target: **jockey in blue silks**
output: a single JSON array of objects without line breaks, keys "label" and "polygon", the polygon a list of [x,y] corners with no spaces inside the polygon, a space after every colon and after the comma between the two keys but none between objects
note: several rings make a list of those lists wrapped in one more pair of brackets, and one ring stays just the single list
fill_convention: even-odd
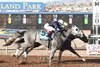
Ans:
[{"label": "jockey in blue silks", "polygon": [[64,23],[62,19],[59,20],[57,21],[58,20],[50,22],[45,24],[44,27],[49,33],[48,36],[49,37],[48,42],[48,49],[50,46],[50,41],[52,40],[51,36],[53,32],[59,32],[65,37],[66,37],[64,33],[61,31],[63,31],[63,27],[62,26]]},{"label": "jockey in blue silks", "polygon": [[49,33],[51,36],[52,32],[59,32],[65,37],[66,37],[63,32],[62,33],[63,27],[61,25],[65,24],[64,23],[62,19],[61,19],[57,21],[53,21],[45,24],[44,27]]}]

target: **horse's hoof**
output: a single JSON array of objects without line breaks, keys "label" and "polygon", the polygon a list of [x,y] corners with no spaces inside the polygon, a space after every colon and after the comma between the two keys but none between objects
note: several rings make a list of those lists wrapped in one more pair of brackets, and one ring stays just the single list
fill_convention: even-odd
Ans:
[{"label": "horse's hoof", "polygon": [[24,61],[20,61],[19,64],[26,64],[26,62]]},{"label": "horse's hoof", "polygon": [[62,62],[58,61],[58,65],[59,64]]},{"label": "horse's hoof", "polygon": [[16,55],[11,55],[14,57],[16,57]]},{"label": "horse's hoof", "polygon": [[85,62],[87,60],[83,58],[81,59]]},{"label": "horse's hoof", "polygon": [[20,56],[16,56],[17,60],[19,57]]}]

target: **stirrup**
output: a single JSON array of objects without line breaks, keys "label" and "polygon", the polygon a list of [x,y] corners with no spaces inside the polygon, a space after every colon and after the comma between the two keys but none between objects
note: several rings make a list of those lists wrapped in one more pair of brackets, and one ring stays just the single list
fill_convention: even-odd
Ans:
[{"label": "stirrup", "polygon": [[51,40],[51,36],[49,34],[48,37],[48,41]]}]

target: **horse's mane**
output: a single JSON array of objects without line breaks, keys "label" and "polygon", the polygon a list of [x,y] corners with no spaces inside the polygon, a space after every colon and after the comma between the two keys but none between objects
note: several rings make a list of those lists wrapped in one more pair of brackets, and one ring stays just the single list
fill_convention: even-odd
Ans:
[{"label": "horse's mane", "polygon": [[77,25],[70,24],[66,27],[71,29],[73,27],[71,26],[75,26]]},{"label": "horse's mane", "polygon": [[74,27],[75,25],[70,24],[66,26],[65,25],[64,30],[66,30],[71,29],[73,25]]},{"label": "horse's mane", "polygon": [[56,39],[60,39],[61,37],[61,33],[60,32],[55,32],[54,35],[54,37],[52,38]]}]

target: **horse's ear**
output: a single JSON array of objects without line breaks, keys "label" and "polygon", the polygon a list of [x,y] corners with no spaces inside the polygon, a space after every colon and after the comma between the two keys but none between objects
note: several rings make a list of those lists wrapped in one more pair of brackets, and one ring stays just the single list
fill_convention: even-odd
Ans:
[{"label": "horse's ear", "polygon": [[22,32],[18,31],[16,32],[19,34],[23,34],[27,31],[20,31]]},{"label": "horse's ear", "polygon": [[68,27],[70,30],[72,28],[72,24],[69,24]]},{"label": "horse's ear", "polygon": [[21,33],[19,31],[15,31],[19,34]]},{"label": "horse's ear", "polygon": [[15,38],[17,37],[22,34],[18,31],[16,31],[15,34],[11,35]]}]

